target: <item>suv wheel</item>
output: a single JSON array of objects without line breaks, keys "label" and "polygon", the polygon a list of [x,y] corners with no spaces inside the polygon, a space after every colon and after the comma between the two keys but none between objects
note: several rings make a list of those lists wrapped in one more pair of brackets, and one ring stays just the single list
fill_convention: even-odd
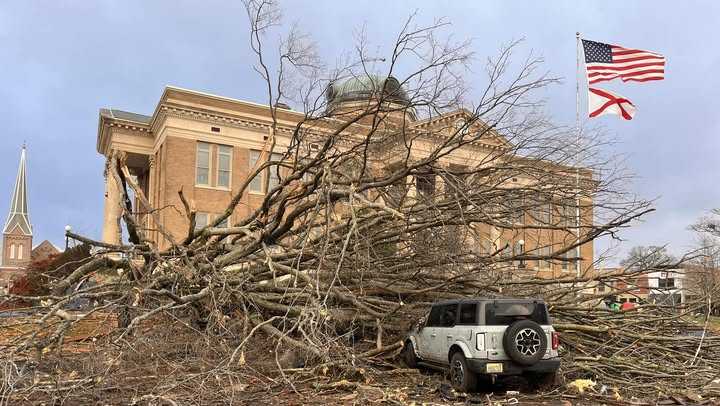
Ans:
[{"label": "suv wheel", "polygon": [[402,352],[402,358],[405,364],[410,368],[418,368],[418,360],[414,348],[412,341],[408,340],[405,345]]},{"label": "suv wheel", "polygon": [[450,364],[450,377],[453,387],[460,392],[469,392],[475,389],[477,382],[477,378],[474,372],[469,370],[466,359],[462,352],[458,351],[453,354]]},{"label": "suv wheel", "polygon": [[545,355],[547,348],[547,338],[545,333],[541,326],[532,320],[525,319],[517,321],[509,326],[506,330],[503,339],[503,344],[505,351],[510,358],[519,364],[524,365],[532,365],[538,362]]}]

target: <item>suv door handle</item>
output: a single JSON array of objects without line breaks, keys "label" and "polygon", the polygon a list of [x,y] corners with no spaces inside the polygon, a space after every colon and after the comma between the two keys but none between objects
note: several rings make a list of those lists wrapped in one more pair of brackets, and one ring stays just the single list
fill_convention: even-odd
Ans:
[{"label": "suv door handle", "polygon": [[450,335],[445,336],[449,339],[452,339],[454,337]]},{"label": "suv door handle", "polygon": [[436,337],[438,335],[436,334],[432,333],[434,334],[429,335],[432,337]]}]

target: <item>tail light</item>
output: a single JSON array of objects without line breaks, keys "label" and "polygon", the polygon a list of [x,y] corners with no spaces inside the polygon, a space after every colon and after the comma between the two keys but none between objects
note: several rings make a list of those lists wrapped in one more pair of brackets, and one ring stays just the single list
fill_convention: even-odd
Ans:
[{"label": "tail light", "polygon": [[476,349],[479,351],[485,351],[485,334],[483,333],[476,333]]},{"label": "tail light", "polygon": [[559,340],[560,334],[557,332],[552,332],[552,337],[551,335],[552,343],[552,348],[553,350],[557,350],[559,346],[559,344],[560,338]]}]

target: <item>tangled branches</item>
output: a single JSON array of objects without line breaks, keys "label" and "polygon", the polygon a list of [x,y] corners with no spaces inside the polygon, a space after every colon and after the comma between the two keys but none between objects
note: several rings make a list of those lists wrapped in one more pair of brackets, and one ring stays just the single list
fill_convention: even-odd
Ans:
[{"label": "tangled branches", "polygon": [[[10,342],[13,361],[34,355],[36,363],[65,347],[83,321],[107,317],[117,321],[94,350],[99,355],[83,367],[87,374],[58,392],[98,386],[105,390],[140,377],[153,396],[198,384],[227,401],[228,387],[218,388],[218,381],[247,386],[248,370],[262,382],[274,381],[260,365],[265,350],[273,352],[272,366],[291,386],[290,371],[357,378],[394,368],[393,359],[402,348],[404,333],[434,299],[473,296],[542,296],[552,305],[566,336],[570,375],[613,374],[616,384],[639,377],[678,378],[670,369],[671,362],[685,362],[690,347],[701,349],[687,368],[709,378],[717,339],[672,338],[668,334],[683,315],[657,315],[649,310],[636,317],[591,309],[601,298],[587,293],[600,281],[640,275],[645,269],[604,276],[594,272],[592,241],[613,234],[650,210],[649,203],[629,198],[620,187],[626,178],[610,158],[600,155],[601,140],[587,133],[581,146],[567,130],[553,126],[540,114],[535,92],[557,80],[539,72],[540,60],[531,59],[511,70],[513,44],[488,63],[486,82],[475,105],[460,104],[466,91],[459,74],[470,60],[466,45],[440,41],[437,36],[444,23],[418,28],[409,20],[397,37],[383,75],[368,74],[370,60],[364,38],[358,45],[357,60],[332,72],[324,72],[306,37],[294,32],[281,46],[276,86],[262,46],[263,33],[276,26],[278,14],[266,9],[270,4],[249,2],[252,45],[258,56],[257,70],[267,82],[269,134],[254,168],[234,190],[226,210],[204,227],[197,227],[195,207],[179,189],[176,209],[184,211],[183,234],[168,229],[131,173],[123,151],[110,151],[107,172],[123,195],[117,210],[128,234],[128,244],[102,242],[69,232],[68,236],[93,247],[93,256],[69,274],[54,279],[47,295],[7,295],[8,299],[30,302],[33,316]],[[240,216],[239,204],[250,188],[265,191],[260,202]],[[666,341],[677,345],[665,365],[651,359]],[[4,391],[17,393],[23,372],[8,373]],[[301,103],[302,113],[281,113],[277,102]],[[68,304],[81,299],[90,302],[79,312],[67,311]],[[304,86],[286,86],[287,77],[306,81]],[[39,387],[25,381],[20,392]],[[153,374],[149,365],[174,379]]]}]

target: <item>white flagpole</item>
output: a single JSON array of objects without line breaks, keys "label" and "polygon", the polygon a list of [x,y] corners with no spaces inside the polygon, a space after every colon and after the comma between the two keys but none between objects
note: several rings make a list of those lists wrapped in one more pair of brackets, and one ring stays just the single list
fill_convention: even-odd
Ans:
[{"label": "white flagpole", "polygon": [[[580,139],[581,133],[580,104],[580,78],[579,80],[581,60],[580,62],[581,42],[580,33],[576,31],[576,220],[576,244],[579,244],[580,240],[580,177],[579,173],[580,167]],[[576,262],[576,277],[580,277],[581,271],[581,266],[579,258]],[[576,257],[580,258],[580,248],[579,245],[575,248]]]}]

